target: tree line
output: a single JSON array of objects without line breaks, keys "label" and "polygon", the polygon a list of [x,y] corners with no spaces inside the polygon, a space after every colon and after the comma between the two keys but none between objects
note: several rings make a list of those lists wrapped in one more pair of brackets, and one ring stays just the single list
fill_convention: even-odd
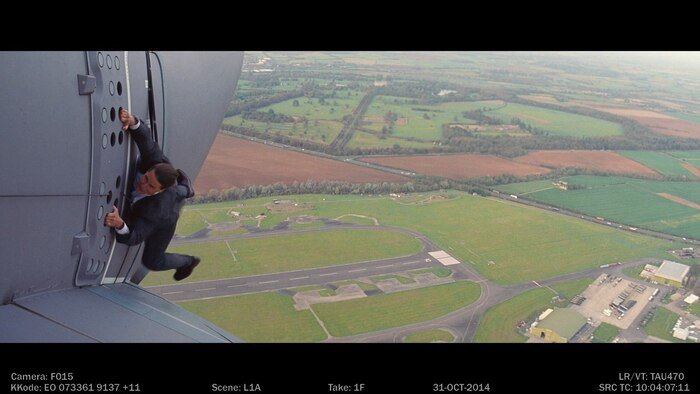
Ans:
[{"label": "tree line", "polygon": [[276,93],[271,95],[263,95],[251,97],[243,101],[232,101],[229,105],[225,113],[225,117],[230,117],[238,115],[242,113],[252,111],[259,108],[285,101],[291,99],[302,97],[304,94],[303,90],[295,90],[293,91]]},{"label": "tree line", "polygon": [[482,186],[467,180],[455,180],[430,176],[415,176],[411,181],[403,183],[388,182],[366,183],[356,183],[324,180],[320,181],[311,179],[303,182],[297,181],[287,184],[279,182],[269,185],[252,185],[240,187],[234,187],[225,190],[211,189],[205,194],[196,195],[188,202],[194,204],[248,199],[259,197],[307,194],[354,195],[376,195],[394,193],[404,193],[425,192],[446,189],[460,190],[485,196],[490,192]]}]

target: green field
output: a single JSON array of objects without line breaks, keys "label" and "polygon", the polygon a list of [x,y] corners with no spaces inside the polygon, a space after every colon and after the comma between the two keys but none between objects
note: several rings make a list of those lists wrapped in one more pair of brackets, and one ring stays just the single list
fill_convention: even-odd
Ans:
[{"label": "green field", "polygon": [[389,112],[396,113],[399,119],[393,126],[392,136],[403,138],[413,138],[425,141],[438,141],[442,139],[442,125],[449,123],[474,124],[474,121],[463,117],[462,112],[480,109],[493,109],[502,106],[502,102],[481,101],[469,102],[453,102],[434,105],[412,104],[405,98],[389,96],[376,96],[366,112],[364,120],[372,123],[367,128],[380,132],[384,126],[388,127],[388,123],[384,121],[384,116]]},{"label": "green field", "polygon": [[695,160],[700,160],[700,151],[669,151],[671,152],[666,152],[670,155],[677,158],[681,159],[685,159],[691,162]]},{"label": "green field", "polygon": [[[324,98],[325,104],[321,104],[320,99],[314,98],[302,97],[288,100],[258,109],[261,112],[266,112],[271,109],[276,113],[283,114],[289,116],[305,117],[311,121],[315,119],[342,121],[343,116],[350,114],[364,96],[364,92],[352,91],[337,91],[335,97]],[[294,100],[299,101],[299,106],[293,106]]]},{"label": "green field", "polygon": [[[223,124],[250,128],[255,130],[264,136],[278,134],[300,140],[310,141],[321,144],[329,144],[336,138],[343,126],[343,117],[351,113],[365,94],[357,91],[339,91],[334,93],[329,89],[326,94],[335,94],[335,97],[319,98],[299,97],[256,109],[257,112],[263,112],[274,111],[274,113],[294,117],[296,121],[276,123],[257,121],[249,119],[245,120],[239,115],[224,119]],[[298,105],[294,105],[295,101]]]},{"label": "green field", "polygon": [[554,188],[552,180],[538,180],[540,181],[523,182],[497,186],[497,189],[502,192],[509,194],[522,195],[526,195],[540,190]]},{"label": "green field", "polygon": [[593,337],[592,342],[595,343],[610,343],[617,336],[619,332],[618,328],[612,325],[603,322],[596,328],[592,334]]},{"label": "green field", "polygon": [[470,304],[477,300],[480,293],[479,286],[472,282],[463,281],[448,284],[362,298],[331,303],[315,304],[311,306],[332,336],[342,337],[386,329],[434,319]]},{"label": "green field", "polygon": [[[211,224],[241,221],[244,224],[256,225],[258,220],[254,218],[259,214],[263,213],[267,216],[263,221],[263,223],[270,221],[277,223],[282,220],[286,219],[289,215],[284,213],[280,213],[276,214],[270,213],[266,205],[258,206],[248,206],[237,201],[226,202],[221,205],[208,204],[204,205],[188,205],[183,212],[192,211],[197,212],[201,217],[201,225],[204,226],[204,220]],[[237,218],[228,216],[229,210],[240,212],[241,216]],[[270,200],[269,204],[273,203]]]},{"label": "green field", "polygon": [[686,342],[672,336],[672,331],[675,324],[678,319],[679,315],[663,307],[658,307],[654,315],[647,325],[644,329],[648,335],[654,336],[663,339],[674,342]]},{"label": "green field", "polygon": [[695,316],[700,318],[700,302],[696,301],[696,302],[692,304],[688,307],[685,309]]},{"label": "green field", "polygon": [[507,103],[506,106],[493,111],[489,111],[485,112],[486,115],[498,118],[509,124],[512,118],[518,118],[525,123],[543,131],[551,135],[561,136],[584,137],[598,137],[619,135],[623,134],[622,129],[618,124],[603,120],[591,117],[542,108],[512,103]]},{"label": "green field", "polygon": [[608,262],[638,258],[644,256],[668,256],[664,250],[669,243],[614,230],[550,212],[525,207],[515,204],[466,195],[459,199],[424,205],[414,206],[398,205],[385,207],[385,214],[379,212],[381,204],[377,203],[376,211],[367,213],[376,217],[383,223],[415,230],[425,235],[442,248],[463,262],[474,265],[477,270],[489,279],[501,284],[515,284],[592,268]]},{"label": "green field", "polygon": [[[541,202],[583,213],[595,217],[599,216],[609,220],[627,224],[631,226],[646,228],[679,236],[700,238],[700,210],[677,203],[656,194],[665,193],[685,199],[700,205],[700,182],[668,182],[644,180],[631,178],[615,177],[576,176],[562,178],[572,184],[577,184],[585,187],[584,189],[572,190],[550,189],[528,194],[528,198]],[[511,190],[515,188],[529,188],[528,184],[497,186],[501,190]]]},{"label": "green field", "polygon": [[[414,230],[424,234],[441,248],[465,263],[471,264],[487,278],[501,284],[518,284],[597,267],[602,264],[644,257],[671,258],[665,251],[671,249],[671,243],[582,221],[566,216],[499,200],[472,196],[464,192],[450,192],[452,199],[425,204],[406,204],[384,197],[302,195],[293,197],[296,202],[311,204],[312,208],[296,213],[332,218],[351,213],[376,218],[383,224]],[[265,245],[265,258],[259,263],[265,266],[272,256],[268,256],[267,250],[293,251],[319,248],[322,242],[300,245],[282,244],[272,236]],[[207,209],[211,217],[216,210],[224,212],[240,202],[229,202],[186,207],[186,209]],[[244,207],[235,209],[259,210],[273,198],[243,201]],[[225,257],[227,248],[220,253]]]},{"label": "green field", "polygon": [[294,309],[294,302],[291,297],[271,292],[205,300],[189,301],[178,303],[184,308],[200,316],[248,342],[316,342],[328,338],[309,310],[298,311]]},{"label": "green field", "polygon": [[394,138],[390,136],[384,139],[381,138],[376,135],[369,133],[356,130],[347,146],[350,148],[366,148],[370,147],[381,148],[390,148],[396,145],[406,148],[424,148],[428,149],[434,146],[432,142],[412,141],[398,138]]},{"label": "green field", "polygon": [[[306,269],[416,254],[421,250],[422,246],[420,242],[411,236],[399,232],[372,230],[332,230],[334,231],[306,233],[237,240],[208,242],[171,246],[169,252],[198,255],[202,258],[202,265],[185,281],[189,282],[246,276]],[[171,283],[171,271],[150,273],[143,282],[143,286],[148,286]],[[232,258],[231,249],[237,258]]]},{"label": "green field", "polygon": [[684,161],[663,152],[639,151],[619,151],[617,152],[652,169],[664,175],[675,176],[685,176],[694,179],[698,179],[695,175],[683,167]]},{"label": "green field", "polygon": [[408,343],[438,343],[442,342],[445,343],[449,343],[454,342],[455,336],[451,333],[445,330],[441,329],[434,329],[432,330],[423,331],[408,335],[404,338],[403,342]]},{"label": "green field", "polygon": [[640,278],[639,275],[642,271],[645,264],[641,264],[633,267],[624,268],[623,270],[623,274],[631,278],[638,279]]},{"label": "green field", "polygon": [[669,152],[665,152],[669,155],[685,162],[692,165],[697,168],[700,168],[700,151],[673,151]]},{"label": "green field", "polygon": [[680,119],[688,121],[694,123],[700,124],[700,116],[693,114],[681,112],[675,112],[669,111],[667,112],[663,112],[664,114]]},{"label": "green field", "polygon": [[181,212],[180,218],[177,223],[176,234],[182,236],[188,236],[197,231],[205,228],[206,226],[205,222],[202,219],[202,217],[199,212],[193,210],[185,209]]},{"label": "green field", "polygon": [[[472,342],[524,342],[528,339],[518,332],[516,326],[521,321],[526,321],[533,318],[535,314],[541,313],[544,309],[554,306],[562,307],[566,305],[553,305],[551,301],[554,293],[546,288],[535,288],[492,307],[483,315],[476,333]],[[586,289],[593,280],[586,278],[557,284],[551,287],[566,298],[570,298]]]},{"label": "green field", "polygon": [[310,141],[321,144],[330,144],[336,138],[343,126],[341,122],[329,120],[313,120],[306,123],[302,122],[272,123],[268,123],[250,120],[244,120],[239,116],[226,118],[223,123],[229,125],[245,127],[253,129],[263,135],[261,136],[278,134],[300,140]]}]

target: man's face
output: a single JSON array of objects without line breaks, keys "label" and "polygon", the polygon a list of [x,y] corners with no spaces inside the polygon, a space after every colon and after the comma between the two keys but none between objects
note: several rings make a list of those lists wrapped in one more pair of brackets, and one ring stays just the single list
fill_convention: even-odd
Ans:
[{"label": "man's face", "polygon": [[162,190],[162,187],[159,183],[155,175],[155,170],[149,170],[141,177],[136,187],[136,192],[146,195],[152,195]]}]

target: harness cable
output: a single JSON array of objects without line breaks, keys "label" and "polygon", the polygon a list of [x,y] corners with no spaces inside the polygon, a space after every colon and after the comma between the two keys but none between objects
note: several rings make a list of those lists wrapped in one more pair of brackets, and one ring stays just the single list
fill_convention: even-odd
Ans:
[{"label": "harness cable", "polygon": [[158,137],[156,121],[155,112],[155,102],[153,88],[153,81],[151,68],[150,55],[151,51],[146,51],[147,79],[148,77],[148,91],[149,113],[149,119],[151,124],[151,128],[152,138],[158,144]]},{"label": "harness cable", "polygon": [[166,147],[166,123],[165,125],[166,119],[166,106],[167,108],[166,100],[166,96],[164,88],[165,87],[164,74],[164,70],[163,65],[158,52],[152,51],[151,54],[155,56],[155,57],[158,62],[160,74],[161,89],[162,109],[163,109],[162,114],[163,121],[162,128],[162,139],[163,139],[161,147],[164,151]]}]

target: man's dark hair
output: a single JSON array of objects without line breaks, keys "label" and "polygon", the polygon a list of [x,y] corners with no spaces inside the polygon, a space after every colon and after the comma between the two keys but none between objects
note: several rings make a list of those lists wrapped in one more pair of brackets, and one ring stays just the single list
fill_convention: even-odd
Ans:
[{"label": "man's dark hair", "polygon": [[159,184],[165,189],[175,184],[178,177],[178,174],[175,168],[171,165],[167,163],[160,163],[153,166],[154,173]]}]

